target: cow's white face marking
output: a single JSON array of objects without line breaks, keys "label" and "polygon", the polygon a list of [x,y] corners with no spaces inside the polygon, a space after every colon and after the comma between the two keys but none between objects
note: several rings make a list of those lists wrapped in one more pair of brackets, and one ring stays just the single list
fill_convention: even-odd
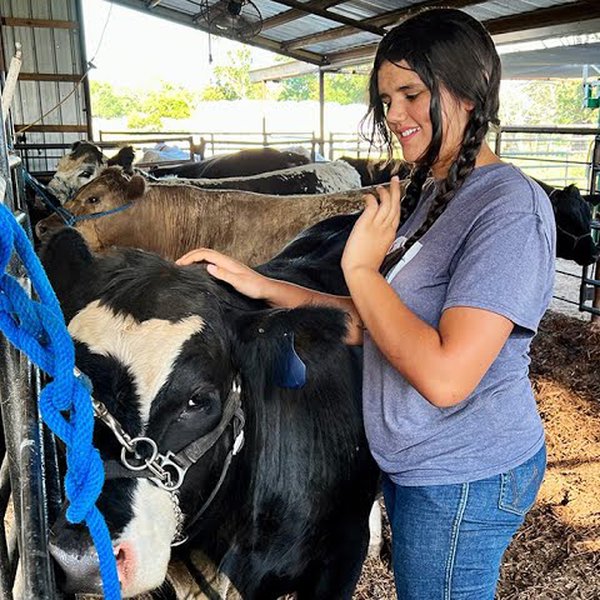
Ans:
[{"label": "cow's white face marking", "polygon": [[62,204],[68,200],[84,185],[88,183],[99,175],[101,170],[104,168],[104,164],[94,161],[89,163],[90,157],[85,155],[75,159],[68,155],[61,158],[57,165],[57,169],[53,177],[48,184],[48,187]]},{"label": "cow's white face marking", "polygon": [[171,499],[168,493],[145,480],[137,480],[132,500],[133,518],[118,539],[116,544],[126,544],[129,564],[119,568],[123,597],[129,597],[146,592],[161,585],[165,578],[171,553],[170,543],[176,532],[176,519]]},{"label": "cow's white face marking", "polygon": [[89,304],[72,319],[68,327],[71,336],[76,340],[85,344],[91,352],[106,356],[112,356],[126,366],[133,377],[140,400],[140,410],[144,430],[148,421],[152,401],[166,381],[185,341],[203,328],[204,322],[201,317],[194,315],[176,322],[159,319],[151,319],[140,323],[128,315],[117,315],[110,308],[103,306],[96,300]]}]

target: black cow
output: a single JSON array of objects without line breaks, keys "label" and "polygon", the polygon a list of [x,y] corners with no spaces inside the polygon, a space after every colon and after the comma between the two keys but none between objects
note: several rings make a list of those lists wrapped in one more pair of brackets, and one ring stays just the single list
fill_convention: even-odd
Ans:
[{"label": "black cow", "polygon": [[151,175],[158,178],[173,175],[184,178],[220,178],[248,176],[307,164],[311,161],[307,156],[288,151],[280,151],[274,148],[266,147],[267,148],[247,149],[229,154],[217,155],[196,163],[188,163],[180,165],[156,167],[148,170]]},{"label": "black cow", "polygon": [[590,205],[600,200],[593,195],[582,196],[579,189],[573,184],[562,189],[553,187],[539,180],[534,180],[542,187],[550,199],[554,210],[557,232],[557,247],[556,251],[557,257],[575,261],[578,264],[583,266],[595,263],[600,255],[600,249],[595,243],[591,234],[591,226],[592,218]]},{"label": "black cow", "polygon": [[[368,515],[376,492],[377,470],[367,449],[361,415],[359,355],[342,342],[346,326],[343,313],[326,307],[305,307],[292,310],[273,309],[246,298],[208,276],[204,266],[179,267],[152,254],[136,250],[117,250],[101,257],[93,257],[75,230],[63,230],[51,239],[43,253],[43,262],[58,296],[76,346],[78,366],[91,377],[96,395],[131,436],[145,435],[155,440],[161,453],[181,451],[198,438],[220,431],[203,457],[191,467],[180,488],[178,501],[184,516],[183,531],[190,539],[182,552],[209,557],[245,599],[273,599],[295,591],[299,600],[350,599],[358,578],[368,539]],[[95,425],[95,442],[115,478],[106,481],[99,503],[111,533],[125,597],[158,587],[164,578],[170,555],[170,544],[179,529],[172,496],[146,479],[131,478],[117,463],[121,448],[103,423]],[[60,523],[54,525],[50,541],[53,554],[65,572],[66,591],[99,593],[99,579],[89,539],[79,528]],[[238,404],[245,415],[245,442],[240,452],[232,456],[243,423]],[[304,284],[311,280],[299,268],[289,279]]]}]

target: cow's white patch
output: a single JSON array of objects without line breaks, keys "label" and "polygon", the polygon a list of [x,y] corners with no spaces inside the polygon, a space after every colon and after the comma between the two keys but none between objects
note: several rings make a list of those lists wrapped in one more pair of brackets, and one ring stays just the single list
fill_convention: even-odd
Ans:
[{"label": "cow's white patch", "polygon": [[318,193],[329,193],[353,189],[357,189],[361,187],[361,180],[358,171],[348,163],[342,160],[337,161],[318,163],[311,165],[316,174],[322,188]]},{"label": "cow's white patch", "polygon": [[153,589],[159,586],[165,579],[171,552],[170,544],[175,534],[177,524],[172,502],[169,493],[158,488],[146,480],[141,479],[137,481],[132,503],[133,517],[117,541],[117,544],[126,544],[130,551],[131,568],[122,591],[123,597],[130,597]]},{"label": "cow's white patch", "polygon": [[201,317],[194,315],[177,322],[159,319],[150,319],[141,323],[128,315],[117,315],[110,308],[103,306],[96,300],[88,305],[71,320],[68,327],[71,336],[76,340],[85,344],[94,353],[115,358],[128,368],[133,377],[140,399],[140,409],[144,426],[148,421],[151,403],[166,381],[183,344],[194,334],[202,330],[204,323]]}]

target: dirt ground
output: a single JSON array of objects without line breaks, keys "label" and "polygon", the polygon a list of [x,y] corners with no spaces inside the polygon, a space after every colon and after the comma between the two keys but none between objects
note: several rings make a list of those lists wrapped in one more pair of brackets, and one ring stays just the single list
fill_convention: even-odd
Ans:
[{"label": "dirt ground", "polygon": [[[548,312],[532,345],[531,374],[540,412],[545,424],[548,449],[548,469],[537,502],[506,554],[496,600],[600,600],[600,328],[582,320],[554,312]],[[381,559],[368,559],[355,595],[355,600],[395,600],[392,575],[390,569],[389,539],[387,535]]]}]

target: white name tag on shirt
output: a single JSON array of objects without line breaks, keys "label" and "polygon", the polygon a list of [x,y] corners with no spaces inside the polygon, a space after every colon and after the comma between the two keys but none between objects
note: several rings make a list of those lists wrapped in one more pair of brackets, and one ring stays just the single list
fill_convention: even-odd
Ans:
[{"label": "white name tag on shirt", "polygon": [[402,258],[392,269],[386,276],[386,281],[391,282],[398,272],[416,256],[422,247],[421,243],[417,241],[412,245]]}]

